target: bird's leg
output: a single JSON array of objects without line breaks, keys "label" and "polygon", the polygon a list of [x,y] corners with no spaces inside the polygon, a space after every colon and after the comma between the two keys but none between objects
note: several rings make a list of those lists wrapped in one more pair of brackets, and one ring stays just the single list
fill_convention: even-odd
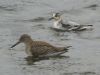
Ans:
[{"label": "bird's leg", "polygon": [[33,58],[33,56],[29,56],[25,57],[26,61],[34,59]]},{"label": "bird's leg", "polygon": [[25,58],[27,62],[28,65],[32,65],[33,63],[33,56],[29,56]]}]

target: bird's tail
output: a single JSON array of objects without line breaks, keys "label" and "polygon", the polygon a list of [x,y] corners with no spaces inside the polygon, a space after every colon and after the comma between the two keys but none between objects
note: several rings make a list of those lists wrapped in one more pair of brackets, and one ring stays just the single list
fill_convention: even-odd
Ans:
[{"label": "bird's tail", "polygon": [[64,47],[64,51],[68,52],[69,48],[73,46],[66,46],[68,47]]},{"label": "bird's tail", "polygon": [[94,26],[92,25],[79,25],[81,26],[77,25],[74,25],[74,27],[79,27],[90,26]]}]

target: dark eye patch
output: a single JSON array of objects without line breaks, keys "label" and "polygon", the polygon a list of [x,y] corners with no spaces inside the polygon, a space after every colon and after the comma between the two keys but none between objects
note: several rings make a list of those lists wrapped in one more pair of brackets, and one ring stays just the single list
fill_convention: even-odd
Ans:
[{"label": "dark eye patch", "polygon": [[58,13],[56,13],[55,16],[56,17],[60,16],[60,14]]}]

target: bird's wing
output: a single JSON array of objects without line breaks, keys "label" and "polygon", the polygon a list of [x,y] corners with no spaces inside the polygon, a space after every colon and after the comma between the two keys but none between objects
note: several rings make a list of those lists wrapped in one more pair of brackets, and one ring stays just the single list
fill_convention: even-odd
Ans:
[{"label": "bird's wing", "polygon": [[62,27],[66,28],[70,28],[72,26],[70,24],[66,23],[65,24],[62,20],[60,23],[61,23]]},{"label": "bird's wing", "polygon": [[76,25],[79,26],[80,24],[72,21],[68,21],[68,24],[72,26]]},{"label": "bird's wing", "polygon": [[45,55],[40,55],[40,57],[48,57],[57,56],[62,54],[66,52],[67,51],[63,51],[59,52],[49,53]]},{"label": "bird's wing", "polygon": [[48,43],[40,41],[38,42],[34,42],[33,46],[32,44],[32,49],[31,49],[33,54],[38,53],[36,54],[40,54],[38,55],[42,54],[40,55],[45,54],[52,53],[57,51],[57,48],[53,46]]},{"label": "bird's wing", "polygon": [[62,26],[67,28],[71,28],[81,25],[77,23],[72,21],[67,21],[65,24],[62,20],[61,22]]}]

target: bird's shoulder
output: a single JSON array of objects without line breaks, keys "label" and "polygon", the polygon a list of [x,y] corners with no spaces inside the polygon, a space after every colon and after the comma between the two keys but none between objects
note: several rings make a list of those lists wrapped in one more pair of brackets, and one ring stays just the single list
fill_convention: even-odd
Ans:
[{"label": "bird's shoulder", "polygon": [[33,46],[44,46],[53,47],[55,47],[51,45],[51,44],[44,41],[34,41],[33,44]]},{"label": "bird's shoulder", "polygon": [[72,21],[68,21],[68,24],[73,25],[71,26],[76,25],[81,25],[79,23]]}]

